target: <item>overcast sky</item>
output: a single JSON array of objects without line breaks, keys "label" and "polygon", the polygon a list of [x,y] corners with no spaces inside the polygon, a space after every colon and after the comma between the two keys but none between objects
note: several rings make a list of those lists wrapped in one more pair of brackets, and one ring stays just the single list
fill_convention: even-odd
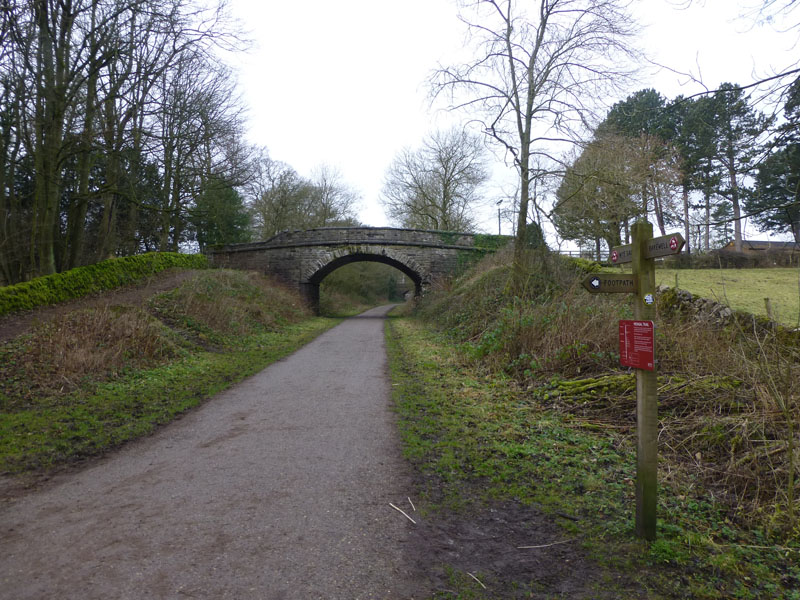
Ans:
[{"label": "overcast sky", "polygon": [[[232,0],[233,11],[256,42],[252,52],[237,57],[238,83],[249,112],[248,141],[268,148],[272,158],[286,162],[307,177],[314,167],[323,163],[339,168],[347,182],[363,196],[359,217],[365,224],[376,226],[390,225],[378,200],[385,171],[397,152],[405,146],[417,146],[428,132],[453,122],[454,116],[429,107],[425,79],[438,63],[449,64],[463,56],[465,37],[453,0]],[[794,34],[780,34],[774,25],[758,26],[737,17],[759,0],[695,0],[687,10],[682,0],[640,0],[632,4],[643,26],[640,46],[658,63],[699,78],[711,89],[725,81],[744,83],[797,62],[799,52]],[[640,83],[629,92],[652,86],[668,98],[702,91],[702,86],[674,73],[650,68],[643,70]],[[478,213],[484,230],[497,232],[496,210],[492,202]],[[503,168],[499,168],[497,180],[503,179]]]}]

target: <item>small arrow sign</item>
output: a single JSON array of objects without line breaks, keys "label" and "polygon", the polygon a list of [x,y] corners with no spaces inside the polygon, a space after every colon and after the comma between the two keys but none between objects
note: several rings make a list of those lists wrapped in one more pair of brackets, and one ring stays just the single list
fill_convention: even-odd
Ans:
[{"label": "small arrow sign", "polygon": [[610,256],[611,262],[614,264],[620,264],[625,263],[632,262],[632,245],[625,245],[612,248]]},{"label": "small arrow sign", "polygon": [[[680,253],[686,242],[680,233],[676,233],[656,238],[654,238],[648,241],[644,253],[646,258],[655,258]],[[632,262],[632,245],[616,246],[611,249],[610,260],[613,264],[619,264]]]},{"label": "small arrow sign", "polygon": [[582,284],[589,292],[596,293],[632,293],[636,291],[636,280],[633,275],[625,274],[591,274],[584,279]]}]

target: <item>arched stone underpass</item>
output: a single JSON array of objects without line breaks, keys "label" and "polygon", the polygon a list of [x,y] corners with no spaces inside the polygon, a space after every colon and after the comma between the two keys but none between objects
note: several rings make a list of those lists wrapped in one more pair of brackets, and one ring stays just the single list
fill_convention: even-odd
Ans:
[{"label": "arched stone underpass", "polygon": [[383,254],[374,252],[372,247],[360,248],[349,248],[331,253],[332,257],[327,263],[322,264],[314,271],[309,272],[300,283],[300,288],[303,295],[315,310],[319,309],[320,284],[330,274],[341,267],[356,262],[375,262],[385,264],[395,268],[404,274],[413,282],[416,296],[422,295],[423,283],[427,284],[430,282],[424,282],[422,273],[420,267],[407,257]]},{"label": "arched stone underpass", "polygon": [[414,282],[416,294],[421,294],[437,279],[449,277],[486,254],[493,252],[509,241],[510,237],[465,233],[392,228],[350,227],[334,227],[283,232],[266,241],[246,244],[234,244],[211,249],[208,254],[211,266],[257,271],[272,275],[297,288],[317,311],[319,306],[319,283],[327,274],[349,262],[362,261],[376,261],[391,265],[407,275]]}]

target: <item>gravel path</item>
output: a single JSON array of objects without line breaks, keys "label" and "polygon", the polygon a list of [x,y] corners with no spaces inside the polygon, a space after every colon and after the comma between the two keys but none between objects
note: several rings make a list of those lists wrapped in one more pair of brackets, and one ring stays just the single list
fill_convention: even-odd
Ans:
[{"label": "gravel path", "polygon": [[40,490],[27,494],[0,508],[0,598],[134,598],[383,599],[424,598],[410,555],[408,536],[412,525],[388,504],[392,502],[409,511],[410,475],[401,457],[391,408],[383,335],[385,306],[348,320],[289,357],[215,398],[175,423],[80,472],[59,476]]}]

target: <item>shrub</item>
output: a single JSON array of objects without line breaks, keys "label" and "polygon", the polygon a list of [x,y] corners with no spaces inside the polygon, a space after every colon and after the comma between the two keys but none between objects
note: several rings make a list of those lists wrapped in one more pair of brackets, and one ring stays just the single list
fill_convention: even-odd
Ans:
[{"label": "shrub", "polygon": [[37,278],[30,281],[0,288],[0,315],[77,298],[99,291],[112,289],[123,286],[170,268],[207,268],[208,264],[205,255],[191,255],[175,253],[154,253],[133,256],[114,258],[91,265],[80,267],[64,272]]},{"label": "shrub", "polygon": [[0,377],[3,381],[0,391],[0,397],[15,398],[13,403],[0,402],[0,408],[6,410],[23,407],[29,402],[41,397],[58,396],[76,389],[87,377],[103,381],[128,368],[145,368],[160,364],[180,354],[180,350],[167,328],[143,310],[132,307],[118,306],[79,310],[58,316],[52,321],[41,324],[28,335],[15,343],[0,346]]},{"label": "shrub", "polygon": [[602,269],[602,265],[595,261],[583,258],[575,257],[562,257],[566,265],[572,268],[577,272],[581,274],[587,274],[600,272]]}]

